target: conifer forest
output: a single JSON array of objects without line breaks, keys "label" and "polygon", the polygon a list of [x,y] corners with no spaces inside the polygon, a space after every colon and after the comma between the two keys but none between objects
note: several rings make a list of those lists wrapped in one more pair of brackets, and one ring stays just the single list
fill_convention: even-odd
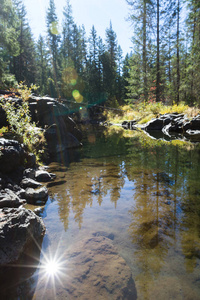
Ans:
[{"label": "conifer forest", "polygon": [[[46,15],[46,34],[35,40],[28,21],[26,9],[22,0],[0,0],[0,89],[7,89],[14,87],[17,83],[22,82],[29,86],[33,84],[39,86],[38,93],[44,95],[88,104],[105,103],[113,107],[127,103],[134,103],[142,101],[149,102],[161,102],[168,104],[184,102],[191,106],[200,104],[200,0],[124,0],[124,5],[129,6],[129,15],[127,19],[132,29],[132,48],[130,53],[123,53],[111,21],[105,29],[105,40],[98,36],[94,23],[87,37],[84,25],[78,26],[73,16],[73,11],[70,0],[66,0],[66,4],[63,9],[63,19],[59,21],[54,0],[50,0]],[[58,23],[62,24],[58,31]]]}]

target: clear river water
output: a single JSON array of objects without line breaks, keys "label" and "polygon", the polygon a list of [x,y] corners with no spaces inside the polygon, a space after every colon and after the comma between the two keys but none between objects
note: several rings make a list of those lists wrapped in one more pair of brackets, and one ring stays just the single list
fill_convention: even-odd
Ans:
[{"label": "clear river water", "polygon": [[[82,148],[60,155],[57,160],[49,165],[49,170],[57,175],[55,181],[47,184],[49,191],[49,198],[41,213],[46,229],[39,256],[38,268],[28,271],[24,267],[18,274],[18,278],[8,284],[8,299],[90,299],[131,299],[126,293],[120,298],[114,289],[120,289],[120,283],[109,291],[108,296],[100,290],[106,287],[100,282],[98,283],[101,288],[95,290],[90,286],[92,281],[88,273],[78,276],[80,265],[76,263],[77,273],[73,279],[73,288],[67,289],[65,283],[74,271],[67,267],[65,252],[70,248],[75,257],[78,251],[84,251],[84,245],[80,243],[95,236],[102,236],[109,240],[132,274],[133,283],[136,291],[135,299],[155,299],[159,300],[180,299],[200,299],[200,144],[176,141],[166,142],[155,140],[137,132],[130,131],[95,128],[89,126],[85,130],[85,135]],[[107,274],[111,276],[115,278],[115,274]],[[99,281],[106,279],[102,276]]]}]

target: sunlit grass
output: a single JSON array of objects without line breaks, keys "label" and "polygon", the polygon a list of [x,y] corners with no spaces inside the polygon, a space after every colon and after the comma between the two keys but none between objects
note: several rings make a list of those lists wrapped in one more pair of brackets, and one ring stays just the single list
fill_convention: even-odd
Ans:
[{"label": "sunlit grass", "polygon": [[132,120],[137,120],[139,124],[141,124],[145,123],[158,116],[161,114],[172,113],[184,113],[189,118],[191,118],[195,116],[200,113],[200,109],[196,107],[190,107],[187,105],[181,102],[179,105],[175,104],[171,105],[165,105],[161,102],[157,103],[148,103],[142,102],[134,105],[125,105],[118,108],[118,111],[107,111],[106,110],[105,115],[108,121],[115,124],[120,124],[125,120],[129,121]]}]

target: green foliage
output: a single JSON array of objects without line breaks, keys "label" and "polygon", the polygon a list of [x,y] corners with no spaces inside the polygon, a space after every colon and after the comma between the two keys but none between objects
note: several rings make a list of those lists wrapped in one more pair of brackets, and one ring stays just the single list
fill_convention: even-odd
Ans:
[{"label": "green foliage", "polygon": [[8,127],[4,127],[0,128],[0,136],[1,138],[4,134],[4,133],[8,132]]},{"label": "green foliage", "polygon": [[21,95],[23,101],[27,101],[29,99],[30,95],[33,92],[31,91],[35,91],[40,88],[38,87],[40,86],[34,85],[36,84],[31,84],[29,88],[26,84],[23,83],[25,82],[20,82],[17,87],[16,91]]},{"label": "green foliage", "polygon": [[35,123],[31,122],[31,120],[28,103],[27,101],[23,101],[21,105],[16,105],[8,98],[5,97],[0,99],[0,104],[6,113],[8,122],[9,124],[9,130],[14,134],[16,139],[18,140],[26,146],[28,151],[34,153],[36,156],[37,160],[39,160],[40,156],[43,152],[43,148],[45,143],[45,141],[43,133],[40,129],[36,127]]}]

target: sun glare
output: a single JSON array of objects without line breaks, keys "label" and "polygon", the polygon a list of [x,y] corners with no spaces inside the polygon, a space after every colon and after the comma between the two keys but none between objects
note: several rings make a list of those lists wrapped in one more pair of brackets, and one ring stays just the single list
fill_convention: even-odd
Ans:
[{"label": "sun glare", "polygon": [[49,261],[45,264],[44,269],[47,275],[53,276],[57,274],[58,274],[59,270],[60,272],[60,267],[58,262],[54,260],[50,261]]}]

